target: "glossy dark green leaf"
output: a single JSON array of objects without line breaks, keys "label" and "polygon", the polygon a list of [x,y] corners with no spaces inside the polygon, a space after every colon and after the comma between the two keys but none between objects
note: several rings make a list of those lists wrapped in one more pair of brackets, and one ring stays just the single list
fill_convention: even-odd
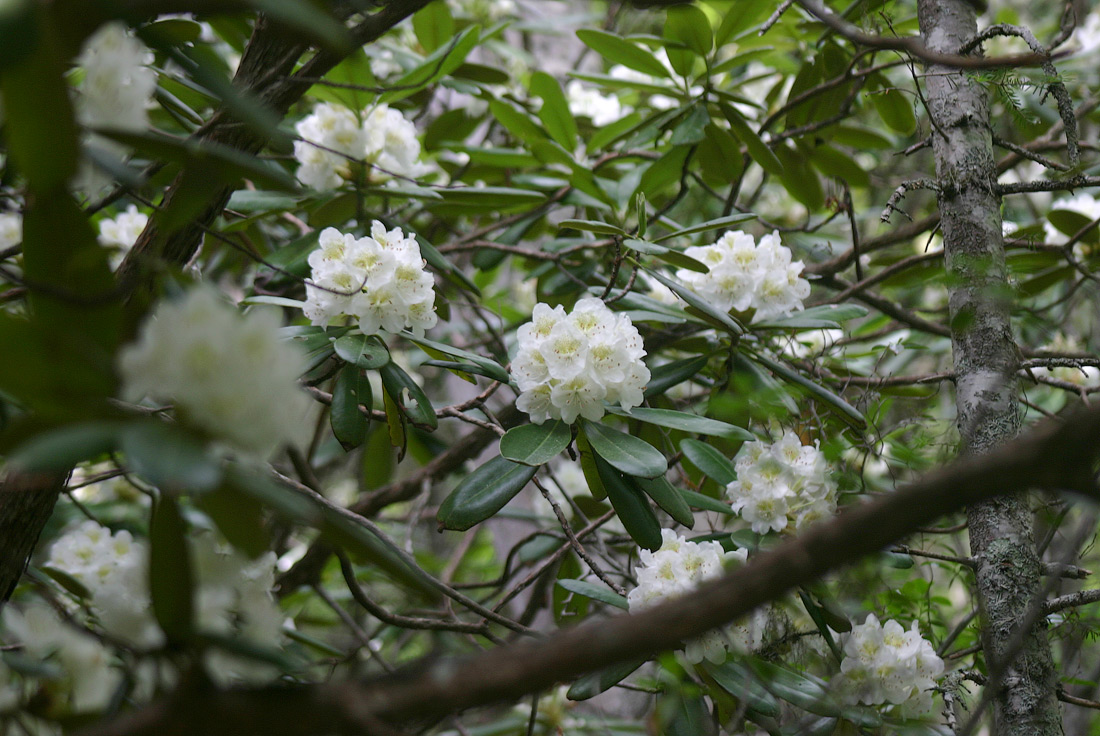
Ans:
[{"label": "glossy dark green leaf", "polygon": [[705,474],[723,487],[736,480],[737,476],[733,463],[719,450],[710,445],[695,439],[685,439],[680,443],[680,447],[685,457]]},{"label": "glossy dark green leaf", "polygon": [[570,426],[558,419],[538,424],[528,424],[515,427],[507,431],[500,440],[500,451],[502,456],[514,462],[534,466],[545,464],[559,455],[568,446],[571,439]]},{"label": "glossy dark green leaf", "polygon": [[778,145],[775,150],[776,155],[783,165],[783,171],[779,174],[780,180],[787,192],[804,205],[811,211],[816,211],[824,207],[825,197],[824,190],[819,174],[810,164],[804,152],[799,149],[793,149],[784,145]]},{"label": "glossy dark green leaf", "polygon": [[101,421],[69,425],[40,433],[18,446],[7,458],[8,467],[32,473],[58,472],[65,473],[79,463],[97,458],[115,450],[117,446],[122,425],[116,422]]},{"label": "glossy dark green leaf", "polygon": [[723,690],[743,701],[749,707],[765,715],[776,717],[780,712],[780,705],[776,698],[758,683],[756,675],[746,666],[736,659],[730,659],[719,665],[704,661],[702,667]]},{"label": "glossy dark green leaf", "polygon": [[626,597],[619,595],[602,584],[596,584],[574,579],[559,579],[556,584],[566,590],[607,604],[627,611],[629,607]]},{"label": "glossy dark green leaf", "polygon": [[354,365],[366,370],[378,369],[390,362],[390,355],[384,343],[376,336],[369,336],[358,334],[342,336],[334,342],[334,348],[337,355],[347,363]]},{"label": "glossy dark green leaf", "polygon": [[668,467],[666,458],[659,450],[643,440],[598,422],[585,421],[584,428],[586,438],[597,455],[622,472],[628,475],[645,478],[654,478],[664,475]]},{"label": "glossy dark green leaf", "polygon": [[652,479],[636,478],[629,479],[648,496],[663,510],[679,523],[690,529],[694,527],[695,518],[689,506],[681,494],[664,476]]},{"label": "glossy dark green leaf", "polygon": [[597,471],[610,502],[621,522],[633,540],[643,548],[654,551],[660,548],[663,543],[660,524],[646,496],[623,476],[619,471],[597,455],[594,459]]},{"label": "glossy dark green leaf", "polygon": [[493,116],[518,140],[530,145],[536,142],[547,140],[547,134],[533,121],[528,113],[507,101],[494,99],[489,101],[489,109]]},{"label": "glossy dark green leaf", "polygon": [[462,362],[472,363],[482,369],[481,375],[485,375],[503,383],[509,382],[510,378],[509,374],[500,364],[493,360],[476,354],[467,350],[413,335],[407,332],[401,332],[402,337],[418,345],[426,351],[434,350],[446,355],[452,356]]},{"label": "glossy dark green leaf", "polygon": [[643,665],[648,659],[633,659],[585,675],[578,679],[569,687],[566,696],[569,700],[578,701],[587,700],[606,691],[627,677]]},{"label": "glossy dark green leaf", "polygon": [[187,541],[188,530],[175,500],[168,496],[161,496],[154,505],[149,531],[150,544],[149,561],[149,585],[152,608],[155,618],[170,642],[180,643],[189,639],[194,630],[193,585],[193,576]]},{"label": "glossy dark green leaf", "polygon": [[733,335],[738,336],[744,334],[744,329],[739,322],[727,313],[722,311],[679,282],[666,276],[659,271],[647,269],[646,274],[667,287],[688,304],[709,317],[717,324]]},{"label": "glossy dark green leaf", "polygon": [[819,385],[783,364],[761,355],[753,355],[751,359],[764,366],[777,375],[788,381],[804,388],[813,396],[828,405],[838,410],[840,416],[848,423],[859,430],[866,426],[866,420],[864,416],[841,397]]},{"label": "glossy dark green leaf", "polygon": [[441,528],[463,531],[493,516],[524,488],[537,471],[537,467],[516,463],[502,457],[493,457],[461,481],[440,506],[437,516]]},{"label": "glossy dark green leaf", "polygon": [[749,431],[731,424],[690,413],[667,409],[636,407],[628,411],[613,406],[608,408],[609,413],[615,414],[648,423],[692,433],[724,437],[732,439],[754,440],[755,436]]},{"label": "glossy dark green leaf", "polygon": [[590,492],[596,501],[601,501],[606,498],[606,492],[595,461],[596,456],[584,433],[582,428],[576,435],[576,444],[581,468]]},{"label": "glossy dark green leaf", "polygon": [[[665,695],[665,705],[672,705],[671,716],[664,725],[661,733],[665,736],[718,736],[718,725],[702,693],[694,692],[683,689],[679,689]],[[674,699],[674,703],[668,703],[668,699]],[[669,711],[660,708],[659,713]]]},{"label": "glossy dark green leaf", "polygon": [[755,657],[747,659],[747,664],[756,675],[760,684],[774,696],[812,713],[825,716],[836,716],[840,714],[840,707],[832,698],[823,683],[815,678],[802,674],[768,661]]},{"label": "glossy dark green leaf", "polygon": [[222,480],[222,462],[203,442],[190,433],[178,426],[155,420],[145,420],[132,423],[123,428],[119,436],[119,445],[129,469],[163,491],[174,493],[188,492],[199,493],[214,490]]},{"label": "glossy dark green leaf", "polygon": [[578,132],[576,123],[567,101],[557,80],[542,71],[532,74],[529,91],[543,100],[543,104],[538,113],[540,119],[551,137],[567,150],[573,150],[576,145]]},{"label": "glossy dark green leaf", "polygon": [[343,367],[338,374],[333,390],[330,414],[330,425],[336,438],[347,451],[361,445],[365,441],[369,427],[369,416],[360,409],[361,404],[369,410],[372,406],[372,392],[369,380],[360,368],[349,363]]},{"label": "glossy dark green leaf", "polygon": [[669,71],[649,51],[619,36],[602,31],[586,29],[577,31],[578,38],[586,45],[611,62],[657,77],[669,77]]},{"label": "glossy dark green leaf", "polygon": [[651,368],[651,376],[644,393],[646,398],[663,394],[669,389],[682,383],[692,378],[705,368],[709,360],[709,356],[702,355],[673,361]]},{"label": "glossy dark green leaf", "polygon": [[679,492],[689,506],[697,509],[719,513],[726,515],[732,515],[735,513],[729,504],[722,502],[700,493],[686,489],[678,489]]},{"label": "glossy dark green leaf", "polygon": [[[382,366],[379,370],[385,392],[401,410],[404,415],[412,422],[426,425],[432,429],[438,427],[438,420],[430,401],[416,382],[411,376],[394,363],[390,362]],[[410,406],[404,402],[403,395],[406,391],[414,405]]]}]

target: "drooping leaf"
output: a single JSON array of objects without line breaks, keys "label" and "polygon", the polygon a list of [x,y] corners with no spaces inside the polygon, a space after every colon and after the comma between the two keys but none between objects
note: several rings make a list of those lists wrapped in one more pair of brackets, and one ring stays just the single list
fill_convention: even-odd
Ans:
[{"label": "drooping leaf", "polygon": [[569,700],[578,701],[587,700],[606,691],[627,677],[643,665],[648,659],[641,659],[629,660],[585,675],[578,679],[569,687],[566,696]]},{"label": "drooping leaf", "polygon": [[339,372],[333,389],[330,413],[330,425],[336,438],[347,451],[359,446],[365,441],[369,428],[369,416],[361,411],[360,406],[365,406],[369,410],[372,405],[372,392],[369,379],[358,366],[350,364],[344,366]]},{"label": "drooping leaf", "polygon": [[709,477],[723,487],[737,479],[736,471],[733,465],[722,452],[710,445],[695,439],[686,439],[681,442],[680,447],[687,459]]},{"label": "drooping leaf", "polygon": [[499,456],[491,459],[461,481],[440,506],[437,517],[441,528],[463,531],[493,516],[524,488],[537,471],[537,467],[520,464]]},{"label": "drooping leaf", "polygon": [[584,422],[584,430],[588,441],[597,455],[624,474],[645,478],[655,478],[663,475],[667,470],[667,461],[661,452],[645,441],[598,422]]},{"label": "drooping leaf", "polygon": [[651,368],[651,376],[644,392],[646,398],[663,394],[669,389],[695,376],[706,367],[710,356],[702,355],[674,361]]},{"label": "drooping leaf", "polygon": [[737,336],[744,334],[744,329],[739,322],[727,313],[722,311],[677,281],[668,277],[656,270],[646,269],[647,274],[670,289],[689,305],[712,319],[716,324],[720,325],[731,334]]},{"label": "drooping leaf", "polygon": [[[394,363],[390,362],[382,366],[379,370],[385,393],[390,396],[396,405],[409,420],[415,423],[424,424],[434,430],[438,425],[438,420],[434,409],[430,401],[413,378]],[[410,406],[404,403],[403,395],[406,391],[413,402],[415,406]]]},{"label": "drooping leaf", "polygon": [[595,464],[608,499],[623,525],[634,541],[644,548],[653,551],[659,549],[663,543],[660,525],[645,495],[631,483],[616,469],[597,455],[595,459]]},{"label": "drooping leaf", "polygon": [[722,502],[700,493],[686,489],[678,489],[679,492],[689,506],[706,511],[711,511],[727,515],[732,515],[735,513],[729,504]]},{"label": "drooping leaf", "polygon": [[841,397],[808,379],[791,368],[764,356],[754,354],[751,359],[764,366],[777,375],[788,381],[804,388],[812,395],[824,403],[837,409],[841,418],[857,429],[861,429],[866,426],[866,420],[864,416]]},{"label": "drooping leaf", "polygon": [[149,532],[150,543],[149,562],[149,589],[154,616],[170,642],[180,643],[190,638],[194,629],[193,586],[193,576],[187,541],[187,526],[174,499],[169,496],[161,496],[154,505]]},{"label": "drooping leaf", "polygon": [[663,510],[679,523],[689,528],[693,528],[695,522],[694,515],[685,499],[679,492],[664,476],[652,479],[638,478],[632,478],[631,481],[648,496]]},{"label": "drooping leaf", "polygon": [[583,43],[613,63],[621,64],[629,68],[657,77],[669,77],[669,71],[649,51],[628,40],[607,32],[587,29],[581,29],[576,34]]}]

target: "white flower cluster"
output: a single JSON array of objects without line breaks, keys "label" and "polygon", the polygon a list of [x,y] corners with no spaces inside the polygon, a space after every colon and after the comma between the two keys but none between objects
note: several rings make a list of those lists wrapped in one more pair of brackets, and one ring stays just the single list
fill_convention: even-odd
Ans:
[{"label": "white flower cluster", "polygon": [[21,214],[9,212],[0,212],[0,248],[7,248],[18,244],[22,241],[23,233],[23,219]]},{"label": "white flower cluster", "polygon": [[179,300],[160,303],[142,328],[137,342],[124,348],[118,359],[124,394],[135,401],[145,396],[175,403],[179,416],[193,425],[244,450],[266,455],[282,444],[294,442],[307,428],[305,418],[310,406],[309,398],[298,386],[297,379],[306,368],[303,354],[279,335],[280,320],[274,311],[257,310],[243,316],[211,289],[196,288]]},{"label": "white flower cluster", "polygon": [[894,620],[881,624],[874,614],[869,614],[864,623],[853,627],[844,644],[845,658],[842,662],[839,689],[846,702],[873,705],[887,703],[906,706],[907,710],[914,713],[927,712],[931,707],[931,689],[944,670],[944,664],[929,642],[922,637],[915,621],[908,632]]},{"label": "white flower cluster", "polygon": [[[36,603],[19,608],[8,605],[1,614],[7,643],[19,642],[26,657],[56,666],[61,678],[54,684],[55,696],[66,700],[68,709],[74,713],[98,712],[107,706],[122,682],[122,672],[113,667],[110,652],[95,636],[61,620],[57,613],[44,603]],[[17,689],[5,695],[0,683],[0,712],[6,702],[11,706],[20,694]]]},{"label": "white flower cluster", "polygon": [[[148,547],[123,530],[113,534],[95,522],[86,521],[57,540],[51,547],[48,565],[73,577],[89,591],[91,609],[100,627],[112,636],[136,647],[150,649],[163,645],[163,635],[152,614],[148,584]],[[270,592],[274,584],[275,557],[272,551],[255,560],[250,560],[217,540],[213,533],[191,535],[191,553],[196,583],[194,592],[196,623],[202,632],[237,636],[253,642],[270,644],[280,639],[284,617]],[[239,678],[246,677],[253,672],[249,664],[235,659],[211,670]]]},{"label": "white flower cluster", "polygon": [[295,126],[301,140],[295,142],[295,157],[299,163],[298,178],[304,184],[317,190],[334,189],[352,176],[351,167],[352,162],[364,162],[369,168],[368,178],[372,181],[382,181],[393,176],[415,178],[427,172],[430,168],[420,163],[421,148],[415,126],[398,111],[382,103],[366,111],[361,122],[354,112],[340,105],[323,103],[316,106],[313,112]]},{"label": "white flower cluster", "polygon": [[[638,585],[628,593],[627,598],[631,611],[637,611],[680,596],[693,590],[705,581],[721,575],[725,564],[732,561],[744,562],[747,557],[747,550],[741,549],[726,553],[718,541],[690,542],[670,529],[662,529],[663,545],[656,551],[641,550],[639,555],[640,565],[635,571]],[[714,630],[686,644],[685,655],[690,662],[698,663],[705,659],[715,663],[722,662],[731,648],[735,651],[747,651],[759,642],[758,622],[751,616],[747,624],[736,624],[724,630]]]},{"label": "white flower cluster", "polygon": [[153,62],[153,55],[146,46],[132,36],[123,24],[115,22],[104,25],[88,39],[77,62],[84,70],[84,78],[76,105],[78,119],[85,126],[137,131],[144,130],[148,125],[147,106],[156,88],[156,72],[148,66]]},{"label": "white flower cluster", "polygon": [[580,416],[596,421],[605,413],[603,402],[619,403],[625,410],[640,405],[650,373],[641,358],[646,355],[640,334],[628,316],[614,313],[598,298],[585,298],[578,301],[568,316],[562,306],[552,308],[543,302],[535,306],[531,321],[518,329],[519,349],[511,365],[511,373],[521,393],[516,406],[530,415],[532,421],[539,424],[550,418],[572,423]]},{"label": "white flower cluster", "polygon": [[606,96],[574,79],[567,84],[565,94],[570,111],[575,117],[585,117],[590,119],[594,126],[599,127],[615,122],[631,111],[629,107],[624,108],[617,97],[613,95]]},{"label": "white flower cluster", "polygon": [[100,220],[99,227],[100,233],[99,240],[103,245],[115,246],[124,250],[129,250],[134,244],[148,223],[149,216],[139,211],[135,205],[130,205],[126,211],[119,213],[117,217]]},{"label": "white flower cluster", "polygon": [[733,309],[740,312],[755,308],[754,322],[785,315],[803,308],[802,300],[809,297],[810,283],[800,276],[804,267],[801,261],[792,262],[790,249],[781,244],[778,232],[763,236],[758,245],[750,235],[741,231],[726,232],[714,245],[688,247],[684,253],[708,266],[706,274],[680,268],[676,276],[695,292],[723,311]]},{"label": "white flower cluster", "polygon": [[400,228],[388,231],[381,222],[373,221],[370,236],[357,239],[352,234],[343,234],[334,228],[326,228],[319,237],[319,248],[310,254],[308,261],[312,269],[311,283],[307,285],[307,301],[303,308],[304,314],[316,325],[326,326],[333,318],[346,315],[356,318],[364,335],[382,332],[396,333],[406,327],[419,335],[436,324],[434,280],[421,255],[420,247],[414,237],[404,235]]},{"label": "white flower cluster", "polygon": [[836,507],[836,484],[829,476],[829,469],[823,454],[815,446],[804,446],[797,434],[788,430],[779,441],[772,444],[756,441],[746,443],[738,453],[735,464],[738,479],[728,484],[726,490],[732,506],[751,525],[754,532],[782,531],[788,527],[797,529],[809,523],[834,514]]}]

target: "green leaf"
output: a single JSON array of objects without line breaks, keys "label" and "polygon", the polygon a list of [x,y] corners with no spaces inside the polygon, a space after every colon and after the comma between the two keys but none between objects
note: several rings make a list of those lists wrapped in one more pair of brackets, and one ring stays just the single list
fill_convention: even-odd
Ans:
[{"label": "green leaf", "polygon": [[620,472],[597,455],[593,458],[607,497],[623,525],[634,541],[644,548],[653,551],[659,549],[663,543],[660,525],[645,495],[625,478]]},{"label": "green leaf", "polygon": [[653,239],[656,243],[673,238],[686,236],[704,232],[726,228],[731,225],[738,224],[747,221],[756,219],[757,215],[750,213],[742,213],[719,218],[707,221],[703,223],[674,231]]},{"label": "green leaf", "polygon": [[384,343],[377,336],[371,335],[354,334],[341,337],[335,341],[334,348],[337,355],[347,363],[354,365],[366,370],[378,369],[390,363],[390,355]]},{"label": "green leaf", "polygon": [[756,439],[752,433],[737,426],[691,413],[659,408],[636,407],[628,411],[614,406],[609,406],[607,412],[648,423],[692,433],[724,437],[732,439],[752,440]]},{"label": "green leaf", "polygon": [[449,41],[454,36],[455,26],[453,17],[446,2],[432,2],[413,15],[412,24],[417,39],[427,52],[433,52]]},{"label": "green leaf", "polygon": [[401,336],[423,348],[426,352],[434,350],[480,367],[486,376],[507,384],[510,380],[508,372],[494,360],[476,354],[469,351],[422,337],[418,337],[407,332],[402,332]]},{"label": "green leaf", "polygon": [[616,35],[602,31],[586,29],[578,30],[576,34],[581,41],[609,61],[657,77],[670,77],[669,71],[648,51],[633,43]]},{"label": "green leaf", "polygon": [[752,656],[747,661],[748,665],[757,676],[757,681],[773,695],[809,712],[825,716],[836,716],[840,714],[840,707],[832,699],[823,684],[797,672]]},{"label": "green leaf", "polygon": [[606,691],[627,677],[647,662],[645,658],[625,661],[585,675],[578,679],[569,687],[566,696],[570,701],[581,701],[589,699]]},{"label": "green leaf", "polygon": [[710,116],[705,105],[697,103],[690,107],[688,114],[674,129],[669,142],[672,146],[697,145],[705,139],[705,128],[710,122]]},{"label": "green leaf", "polygon": [[[438,428],[438,421],[434,409],[429,400],[420,387],[412,377],[394,363],[390,362],[381,367],[379,371],[385,392],[409,420],[415,423],[426,424],[432,429]],[[403,402],[403,394],[406,390],[416,406],[411,408]]]},{"label": "green leaf", "polygon": [[686,489],[677,489],[689,506],[702,510],[715,512],[727,515],[734,515],[735,513],[730,505],[722,502],[700,493]]},{"label": "green leaf", "polygon": [[780,706],[776,698],[758,683],[756,675],[737,659],[730,659],[718,665],[707,662],[702,663],[703,668],[723,690],[743,701],[749,707],[767,716],[776,717],[780,712]]},{"label": "green leaf", "polygon": [[424,87],[437,81],[459,67],[480,39],[480,26],[471,25],[426,57],[421,64],[395,81],[391,90],[380,95],[379,102],[389,103],[409,97]]},{"label": "green leaf", "polygon": [[178,426],[155,420],[142,420],[130,424],[123,428],[119,436],[119,444],[127,465],[131,470],[160,489],[169,493],[191,492],[198,493],[212,490],[220,484],[222,479],[222,465],[217,456],[210,452],[204,443]]},{"label": "green leaf", "polygon": [[752,355],[752,359],[764,366],[777,375],[804,388],[816,398],[838,410],[842,419],[855,428],[860,429],[866,427],[866,420],[860,412],[839,396],[803,376],[787,366],[760,355]]},{"label": "green leaf", "polygon": [[519,108],[509,101],[493,99],[488,102],[490,112],[515,138],[530,145],[547,139],[547,134],[534,122],[526,111]]},{"label": "green leaf", "polygon": [[7,458],[9,468],[29,473],[67,472],[76,465],[87,460],[92,460],[115,450],[118,443],[121,425],[116,422],[101,421],[76,424],[45,431],[20,444]]},{"label": "green leaf", "polygon": [[576,147],[578,131],[577,126],[566,99],[557,80],[546,73],[540,71],[532,74],[529,91],[543,100],[543,104],[538,113],[540,119],[551,137],[569,152]]},{"label": "green leaf", "polygon": [[732,317],[726,312],[720,310],[698,295],[678,282],[655,270],[645,269],[648,275],[666,286],[691,306],[708,316],[732,335],[739,336],[744,333],[744,328]]},{"label": "green leaf", "polygon": [[713,39],[711,26],[707,15],[695,5],[680,5],[668,8],[664,30],[666,37],[682,43],[700,56],[707,56],[713,47]]},{"label": "green leaf", "polygon": [[256,190],[239,190],[232,193],[226,209],[245,214],[251,214],[291,210],[301,205],[301,198],[279,192]]},{"label": "green leaf", "polygon": [[[46,19],[40,16],[37,20],[40,32],[33,50],[6,65],[0,78],[0,90],[3,94],[6,149],[19,170],[26,177],[30,190],[43,193],[62,188],[76,171],[79,156],[78,137],[68,87],[63,77],[65,60],[60,45],[46,25]],[[12,37],[4,37],[3,47],[13,42]]]},{"label": "green leaf", "polygon": [[269,305],[301,310],[306,303],[303,301],[282,297],[268,295],[248,296],[240,302],[249,305],[256,304]]},{"label": "green leaf", "polygon": [[515,427],[507,431],[500,440],[500,451],[502,456],[514,462],[532,466],[544,465],[565,450],[571,439],[570,426],[559,420],[537,424],[528,424]]},{"label": "green leaf", "polygon": [[648,496],[663,510],[679,523],[690,529],[694,527],[695,519],[690,507],[680,493],[664,476],[652,479],[638,478],[632,478],[633,483]]},{"label": "green leaf", "polygon": [[815,167],[823,174],[828,177],[839,179],[852,187],[866,188],[871,185],[869,173],[863,169],[857,161],[843,152],[826,144],[819,144],[812,149],[810,156]]},{"label": "green leaf", "polygon": [[681,449],[687,459],[709,477],[716,481],[720,486],[724,487],[737,479],[736,471],[733,464],[722,452],[710,445],[695,439],[684,439],[680,444]]},{"label": "green leaf", "polygon": [[[1047,213],[1047,219],[1057,230],[1070,237],[1074,236],[1092,222],[1096,218],[1071,210],[1056,208]],[[1094,226],[1088,230],[1082,238],[1083,243],[1100,244],[1100,227]]]},{"label": "green leaf", "polygon": [[916,129],[916,120],[912,105],[908,96],[899,89],[887,88],[870,95],[877,111],[885,124],[893,130],[906,135],[912,134]]},{"label": "green leaf", "polygon": [[799,149],[792,149],[784,145],[778,145],[775,151],[776,155],[782,163],[783,167],[780,179],[786,191],[812,211],[820,210],[824,205],[825,199],[824,190],[818,173],[809,163],[803,150]]},{"label": "green leaf", "polygon": [[339,371],[333,390],[330,414],[330,425],[334,435],[346,451],[362,445],[366,438],[369,427],[369,416],[360,410],[361,404],[369,410],[372,406],[372,393],[370,382],[361,369],[349,363]]},{"label": "green leaf", "polygon": [[598,221],[588,220],[567,219],[558,224],[558,230],[571,229],[581,231],[587,231],[601,234],[623,236],[628,236],[628,232],[617,226]]},{"label": "green leaf", "polygon": [[709,356],[702,355],[674,361],[651,368],[651,376],[643,394],[647,398],[663,394],[669,389],[682,383],[692,378],[705,368],[709,360]]},{"label": "green leaf", "polygon": [[463,479],[439,507],[437,518],[441,528],[464,531],[493,516],[524,488],[537,471],[537,467],[519,464],[502,457],[494,457]]},{"label": "green leaf", "polygon": [[625,610],[630,609],[626,598],[608,589],[604,586],[573,579],[558,579],[556,584],[566,590],[607,604]]},{"label": "green leaf", "polygon": [[753,324],[754,329],[840,329],[840,323],[866,316],[868,312],[867,308],[854,304],[844,304],[842,305],[823,305],[811,308],[778,320],[771,320]]},{"label": "green leaf", "polygon": [[576,445],[582,472],[593,498],[601,502],[606,496],[606,492],[596,464],[596,456],[589,443],[582,427],[578,432],[576,438]]},{"label": "green leaf", "polygon": [[161,496],[154,505],[149,531],[150,544],[149,573],[149,585],[152,609],[158,623],[170,642],[179,643],[187,640],[193,634],[194,614],[192,594],[193,578],[187,542],[187,526],[175,501],[170,496]]},{"label": "green leaf", "polygon": [[730,104],[723,102],[718,104],[724,116],[730,124],[732,131],[746,147],[750,157],[768,173],[778,176],[782,174],[784,166],[771,149],[750,126],[741,114]]},{"label": "green leaf", "polygon": [[645,441],[597,422],[585,421],[584,426],[585,434],[592,448],[598,456],[625,474],[645,478],[655,478],[664,475],[668,467],[667,461],[660,451]]},{"label": "green leaf", "polygon": [[215,491],[199,495],[194,499],[197,506],[210,517],[221,533],[232,546],[254,560],[270,548],[271,538],[264,525],[263,505],[253,497],[245,494],[232,484],[224,484]]}]

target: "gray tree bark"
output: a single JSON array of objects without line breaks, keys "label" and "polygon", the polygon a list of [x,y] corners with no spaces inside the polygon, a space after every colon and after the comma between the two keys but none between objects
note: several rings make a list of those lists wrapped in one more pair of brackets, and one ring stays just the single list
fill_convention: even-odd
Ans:
[{"label": "gray tree bark", "polygon": [[[1011,330],[999,197],[993,190],[996,179],[987,93],[981,85],[959,70],[932,64],[924,77],[936,168],[948,280],[951,331],[956,382],[957,421],[965,453],[982,453],[1015,436],[1020,426],[1015,378],[1020,355]],[[1007,667],[994,699],[994,733],[998,736],[1056,736],[1062,732],[1053,661],[1042,618],[1024,637],[1018,653],[1011,650],[1017,624],[1025,618],[1041,591],[1041,568],[1033,540],[1032,518],[1026,495],[1014,495],[972,505],[967,510],[971,550],[977,563],[976,584],[983,625],[982,640],[987,667]],[[975,8],[968,0],[918,0],[920,30],[929,49],[956,54],[977,32]]]}]

